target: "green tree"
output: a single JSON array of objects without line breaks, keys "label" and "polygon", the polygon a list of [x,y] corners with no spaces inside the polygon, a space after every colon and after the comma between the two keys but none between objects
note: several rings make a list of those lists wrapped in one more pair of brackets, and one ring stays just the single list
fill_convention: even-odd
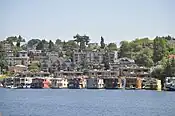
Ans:
[{"label": "green tree", "polygon": [[63,51],[66,51],[67,47],[67,45],[65,41],[63,41]]},{"label": "green tree", "polygon": [[5,54],[2,52],[0,52],[0,72],[2,72],[4,68],[5,70],[7,67],[7,62],[5,58]]},{"label": "green tree", "polygon": [[170,77],[171,77],[175,76],[175,59],[174,58],[172,59],[168,59],[166,63],[164,68],[164,72],[165,76]]},{"label": "green tree", "polygon": [[100,48],[103,49],[105,48],[104,38],[101,36],[101,40],[100,44],[101,44]]},{"label": "green tree", "polygon": [[86,44],[87,46],[90,40],[89,36],[85,35],[83,37],[84,41]]},{"label": "green tree", "polygon": [[17,41],[21,42],[25,42],[25,39],[22,38],[21,35],[19,35]]},{"label": "green tree", "polygon": [[109,43],[108,46],[107,46],[109,51],[116,51],[117,49],[117,45],[114,43]]},{"label": "green tree", "polygon": [[109,56],[107,52],[104,54],[104,55],[102,63],[104,64],[104,66],[105,70],[109,70],[110,68]]},{"label": "green tree", "polygon": [[120,43],[121,47],[120,45],[119,56],[120,58],[125,57],[126,57],[130,58],[131,56],[131,50],[130,45],[128,41],[121,41]]},{"label": "green tree", "polygon": [[172,69],[171,68],[172,72],[172,76],[175,76],[175,58],[173,58],[171,62],[171,67]]},{"label": "green tree", "polygon": [[164,56],[166,56],[167,51],[166,44],[167,44],[165,39],[158,37],[157,36],[154,40],[153,49],[153,59],[154,63],[158,63],[158,61],[161,61]]},{"label": "green tree", "polygon": [[57,39],[55,43],[57,45],[61,45],[62,43],[63,42],[59,39]]},{"label": "green tree", "polygon": [[152,58],[147,55],[143,53],[141,53],[137,55],[135,60],[136,64],[141,65],[139,66],[144,66],[149,67],[153,66],[153,60],[151,59]]},{"label": "green tree", "polygon": [[3,46],[4,43],[0,41],[0,53],[4,51],[4,44]]},{"label": "green tree", "polygon": [[16,36],[7,37],[6,40],[8,43],[12,44],[14,42],[25,42],[25,38],[24,40],[20,35],[18,37]]},{"label": "green tree", "polygon": [[164,76],[163,72],[164,74],[164,69],[161,67],[157,67],[156,69],[155,67],[151,73],[151,77],[159,79],[162,81],[162,85],[164,81]]},{"label": "green tree", "polygon": [[63,46],[63,50],[66,51],[65,55],[66,55],[68,59],[72,59],[73,53],[73,51],[78,49],[79,46],[78,46],[74,40],[69,40],[68,42],[64,42]]},{"label": "green tree", "polygon": [[86,46],[90,40],[89,37],[90,36],[83,35],[85,36],[80,36],[78,33],[75,37],[74,35],[73,37],[77,43],[78,45],[80,42],[80,51],[82,51],[86,49]]},{"label": "green tree", "polygon": [[13,42],[17,42],[18,40],[19,39],[15,36],[10,36],[12,37],[7,37],[6,40],[8,43],[13,45]]},{"label": "green tree", "polygon": [[50,39],[49,44],[49,51],[50,51],[54,50],[54,44]]},{"label": "green tree", "polygon": [[33,63],[31,64],[30,64],[29,68],[28,66],[29,71],[34,72],[38,72],[40,68],[38,67],[40,67],[38,63]]},{"label": "green tree", "polygon": [[22,50],[27,50],[27,44],[25,44],[21,46]]},{"label": "green tree", "polygon": [[37,44],[36,49],[39,50],[44,50],[44,43],[41,41]]},{"label": "green tree", "polygon": [[38,45],[39,42],[40,44],[41,40],[37,39],[32,39],[28,41],[27,46],[32,48],[34,45]]},{"label": "green tree", "polygon": [[18,47],[20,47],[20,41],[18,41],[16,45]]}]

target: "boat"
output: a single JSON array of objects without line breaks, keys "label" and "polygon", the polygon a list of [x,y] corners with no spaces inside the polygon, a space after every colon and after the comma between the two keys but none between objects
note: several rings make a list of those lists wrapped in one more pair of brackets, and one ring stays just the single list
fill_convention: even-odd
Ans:
[{"label": "boat", "polygon": [[169,87],[171,88],[167,88],[167,91],[175,91],[175,87]]},{"label": "boat", "polygon": [[3,86],[1,82],[0,84],[0,88],[4,87]]},{"label": "boat", "polygon": [[165,82],[165,90],[168,91],[175,91],[175,77],[166,77]]},{"label": "boat", "polygon": [[132,84],[130,87],[125,87],[126,90],[136,90],[136,86],[135,88]]},{"label": "boat", "polygon": [[27,84],[23,86],[24,89],[28,89],[32,87],[31,86],[30,84]]},{"label": "boat", "polygon": [[168,87],[167,85],[165,90],[170,91],[175,91],[175,84],[169,84]]},{"label": "boat", "polygon": [[10,86],[6,86],[6,88],[13,89],[17,89],[17,87],[12,85],[8,85]]}]

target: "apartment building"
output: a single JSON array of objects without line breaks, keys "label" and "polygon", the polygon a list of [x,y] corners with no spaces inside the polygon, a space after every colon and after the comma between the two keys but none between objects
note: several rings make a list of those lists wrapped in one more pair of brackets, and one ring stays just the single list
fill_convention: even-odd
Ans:
[{"label": "apartment building", "polygon": [[104,58],[107,57],[107,60],[111,63],[113,63],[117,61],[118,57],[118,52],[116,51],[112,52],[108,52],[107,55],[105,52],[95,51],[88,51],[84,52],[74,52],[73,55],[73,63],[76,64],[80,64],[83,62],[81,61],[86,61],[88,63],[100,64],[103,63]]}]

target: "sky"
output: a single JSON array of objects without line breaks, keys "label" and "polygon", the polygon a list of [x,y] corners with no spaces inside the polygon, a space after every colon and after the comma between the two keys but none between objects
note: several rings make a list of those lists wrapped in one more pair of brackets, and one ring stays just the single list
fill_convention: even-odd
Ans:
[{"label": "sky", "polygon": [[4,40],[6,37],[20,35],[27,40],[38,38],[41,39],[52,40],[54,41],[58,38],[62,40],[69,40],[74,38],[72,37],[78,33],[81,35],[85,34],[89,36],[92,42],[100,42],[100,36],[104,37],[106,43],[113,42],[118,43],[124,40],[132,40],[136,38],[140,38],[145,37],[153,38],[156,36],[164,36],[168,35],[175,36],[175,0],[0,0],[0,40]]}]

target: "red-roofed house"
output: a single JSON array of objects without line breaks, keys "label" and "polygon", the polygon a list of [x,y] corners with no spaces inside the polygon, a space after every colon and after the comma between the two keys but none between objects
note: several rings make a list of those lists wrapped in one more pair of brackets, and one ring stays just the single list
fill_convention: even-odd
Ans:
[{"label": "red-roofed house", "polygon": [[168,56],[168,58],[173,59],[174,58],[175,60],[175,54],[172,54]]}]

